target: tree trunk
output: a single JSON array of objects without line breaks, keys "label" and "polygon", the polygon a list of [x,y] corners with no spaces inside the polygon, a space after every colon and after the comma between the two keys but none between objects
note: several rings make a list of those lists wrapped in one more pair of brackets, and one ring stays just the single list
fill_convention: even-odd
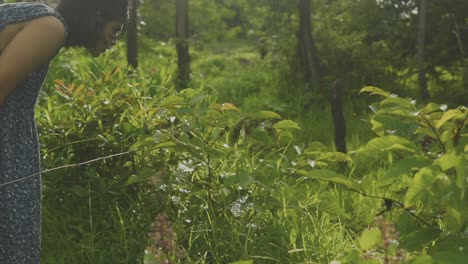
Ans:
[{"label": "tree trunk", "polygon": [[465,91],[468,91],[468,58],[465,58],[463,64],[463,73],[462,78],[463,86]]},{"label": "tree trunk", "polygon": [[311,86],[316,87],[318,86],[319,76],[319,71],[318,54],[312,34],[311,23],[311,9],[310,0],[300,0],[298,8],[299,8],[299,20],[298,43],[298,53],[301,64],[302,71],[305,82]]},{"label": "tree trunk", "polygon": [[454,33],[457,40],[457,44],[459,49],[461,61],[462,71],[462,83],[464,90],[468,90],[468,58],[465,57],[465,52],[462,39],[461,40],[460,28],[456,22],[455,23],[454,28],[455,28],[453,33]]},{"label": "tree trunk", "polygon": [[138,12],[139,0],[134,0],[130,2],[130,11],[129,9],[130,14],[127,31],[127,64],[137,70],[138,64],[137,34],[138,16]]},{"label": "tree trunk", "polygon": [[341,84],[339,80],[337,80],[332,84],[331,91],[331,110],[334,123],[335,133],[335,145],[338,152],[347,153],[346,142],[346,129],[345,118],[344,118],[342,101],[343,95],[342,97],[343,92]]},{"label": "tree trunk", "polygon": [[426,25],[428,4],[428,0],[420,0],[419,11],[418,9],[419,21],[418,33],[417,50],[418,72],[419,88],[421,96],[423,100],[428,98],[429,96],[427,85],[426,71],[425,60],[426,38]]},{"label": "tree trunk", "polygon": [[186,89],[190,78],[190,65],[189,46],[188,42],[189,30],[189,0],[176,0],[176,39],[177,61],[178,68],[177,72],[176,87],[179,90]]}]

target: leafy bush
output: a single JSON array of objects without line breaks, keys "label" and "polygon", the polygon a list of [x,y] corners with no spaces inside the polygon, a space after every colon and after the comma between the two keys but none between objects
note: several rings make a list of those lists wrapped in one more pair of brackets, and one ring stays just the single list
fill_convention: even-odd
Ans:
[{"label": "leafy bush", "polygon": [[[342,228],[336,215],[315,211],[317,207],[336,213],[341,213],[331,196],[325,201],[320,201],[318,191],[325,193],[327,189],[300,181],[295,177],[291,167],[301,150],[291,144],[298,125],[290,120],[282,120],[278,114],[270,111],[244,112],[231,103],[217,103],[202,89],[188,89],[178,93],[173,89],[170,75],[164,70],[132,73],[123,68],[112,68],[110,60],[124,60],[120,52],[114,51],[99,59],[85,59],[72,49],[62,54],[54,63],[54,72],[50,75],[37,112],[41,137],[43,165],[50,170],[44,174],[44,263],[68,262],[127,263],[137,260],[142,261],[145,248],[152,249],[151,242],[148,238],[154,217],[158,213],[164,213],[173,223],[179,245],[186,253],[184,261],[214,261],[228,262],[252,257],[260,261],[310,258],[328,260],[344,249],[349,236]],[[176,251],[163,254],[173,260],[177,259]],[[307,250],[309,244],[321,250]],[[325,157],[320,164],[324,165],[329,159]],[[300,193],[307,189],[307,196]],[[311,228],[302,230],[303,225]]]},{"label": "leafy bush", "polygon": [[[375,87],[366,87],[362,91],[380,95],[384,99],[371,105],[372,113],[368,122],[375,136],[348,154],[333,152],[321,142],[302,143],[297,141],[297,134],[302,128],[292,120],[283,119],[277,112],[263,110],[245,111],[231,102],[221,102],[205,88],[193,88],[178,92],[174,91],[171,66],[158,68],[144,67],[139,72],[112,66],[111,61],[125,62],[122,47],[118,47],[100,59],[87,59],[75,50],[65,51],[54,63],[37,111],[44,167],[49,169],[44,175],[44,213],[43,262],[48,263],[144,263],[160,263],[164,261],[190,263],[227,263],[242,260],[246,263],[283,263],[312,262],[327,263],[337,258],[343,263],[374,263],[386,260],[386,256],[397,256],[414,263],[464,263],[466,259],[468,217],[466,191],[468,155],[467,111],[465,107],[450,109],[444,105],[428,104],[420,107],[414,100],[398,97]],[[374,228],[366,229],[373,221],[376,214],[383,216]]]},{"label": "leafy bush", "polygon": [[[466,107],[462,106],[451,110],[445,105],[430,103],[425,106],[419,106],[411,98],[401,98],[375,87],[366,87],[361,91],[383,96],[383,100],[370,106],[373,112],[370,119],[372,129],[377,136],[354,153],[355,166],[361,166],[366,169],[360,172],[370,175],[366,180],[367,184],[351,186],[353,190],[366,196],[379,197],[385,200],[386,209],[382,213],[389,211],[396,207],[397,212],[393,214],[396,229],[400,232],[398,247],[409,252],[408,257],[414,254],[423,256],[411,258],[410,263],[465,263],[468,258],[467,248],[468,244],[467,232],[468,214],[466,206],[468,199],[466,195],[467,188],[468,150],[468,134],[466,128],[468,113]],[[360,240],[361,250],[368,250],[385,240],[380,231],[365,231]],[[359,251],[352,251],[341,263],[380,263],[359,257]],[[374,159],[380,160],[383,171],[374,175],[370,172],[376,168],[363,165]],[[375,258],[387,263],[403,263],[388,259],[388,251],[385,256]]]}]

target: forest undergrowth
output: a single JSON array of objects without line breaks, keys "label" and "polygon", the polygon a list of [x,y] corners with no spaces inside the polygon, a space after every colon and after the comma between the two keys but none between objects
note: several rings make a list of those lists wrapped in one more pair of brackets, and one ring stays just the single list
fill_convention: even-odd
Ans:
[{"label": "forest undergrowth", "polygon": [[373,86],[354,88],[361,92],[352,95],[345,105],[349,153],[336,152],[333,143],[333,125],[328,103],[322,98],[307,101],[292,90],[276,69],[281,59],[260,60],[255,50],[238,50],[222,55],[193,51],[193,80],[190,89],[175,91],[173,83],[175,72],[174,57],[169,44],[144,41],[140,68],[136,71],[125,68],[125,57],[122,44],[98,60],[90,58],[74,50],[64,51],[54,62],[39,102],[37,115],[42,151],[44,173],[43,205],[43,263],[237,263],[465,263],[468,259],[468,199],[466,194],[468,165],[468,112],[467,107],[418,102]]}]

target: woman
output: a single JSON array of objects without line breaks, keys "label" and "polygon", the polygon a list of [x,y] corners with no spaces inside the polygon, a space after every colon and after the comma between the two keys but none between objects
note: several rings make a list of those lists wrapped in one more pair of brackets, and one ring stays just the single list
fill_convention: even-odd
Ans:
[{"label": "woman", "polygon": [[37,133],[34,121],[34,109],[39,91],[47,73],[49,64],[61,47],[84,47],[94,56],[98,56],[114,44],[124,31],[127,20],[127,0],[62,0],[55,9],[40,3],[20,3],[0,4],[0,264],[40,263],[41,190],[41,184]]}]

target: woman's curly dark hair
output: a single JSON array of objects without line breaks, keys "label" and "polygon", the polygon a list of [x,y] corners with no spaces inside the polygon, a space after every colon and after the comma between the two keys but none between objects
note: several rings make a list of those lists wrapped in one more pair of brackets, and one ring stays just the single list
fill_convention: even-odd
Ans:
[{"label": "woman's curly dark hair", "polygon": [[112,20],[120,20],[125,24],[122,33],[118,36],[121,37],[125,32],[128,19],[128,0],[61,0],[56,7],[56,10],[63,16],[68,28],[68,36],[64,47],[79,46],[89,48],[91,48],[95,45],[103,30],[106,23]]}]

